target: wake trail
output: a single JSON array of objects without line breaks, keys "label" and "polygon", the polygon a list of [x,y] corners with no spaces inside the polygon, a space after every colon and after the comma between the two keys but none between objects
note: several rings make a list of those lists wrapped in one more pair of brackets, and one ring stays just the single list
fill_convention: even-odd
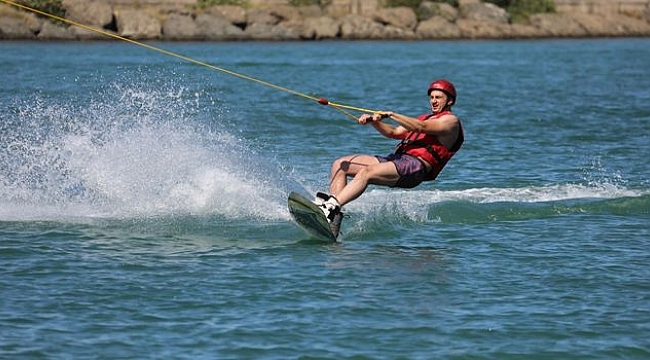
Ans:
[{"label": "wake trail", "polygon": [[638,199],[627,211],[636,213],[648,208],[650,201],[650,189],[631,189],[608,183],[598,184],[561,184],[542,186],[529,186],[513,188],[474,188],[458,190],[414,190],[372,189],[356,201],[346,206],[348,212],[355,213],[368,220],[404,218],[418,222],[439,222],[449,218],[457,221],[464,218],[503,218],[514,212],[521,211],[527,214],[524,218],[546,217],[555,214],[578,212],[615,212],[618,206],[614,205],[616,201],[624,201],[628,199]]}]

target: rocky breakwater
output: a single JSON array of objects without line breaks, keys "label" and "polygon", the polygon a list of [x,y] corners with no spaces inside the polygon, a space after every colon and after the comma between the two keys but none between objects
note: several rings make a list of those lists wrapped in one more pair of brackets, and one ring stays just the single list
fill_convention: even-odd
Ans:
[{"label": "rocky breakwater", "polygon": [[[232,40],[308,40],[331,39],[393,39],[406,40],[429,39],[476,39],[635,36],[650,36],[650,0],[633,13],[599,13],[566,7],[569,11],[533,15],[524,23],[513,23],[505,10],[493,4],[475,0],[460,0],[457,8],[443,2],[423,1],[417,10],[407,7],[382,8],[376,0],[360,2],[364,6],[352,8],[349,1],[342,6],[340,1],[331,1],[329,6],[290,6],[281,1],[256,2],[248,8],[224,5],[202,8],[195,6],[195,1],[63,0],[62,4],[67,19],[133,39],[192,40],[227,41]],[[0,3],[0,39],[86,40],[91,39],[107,39],[104,35],[75,26],[71,26]],[[647,0],[633,0],[640,3]],[[590,0],[570,0],[576,2]]]}]

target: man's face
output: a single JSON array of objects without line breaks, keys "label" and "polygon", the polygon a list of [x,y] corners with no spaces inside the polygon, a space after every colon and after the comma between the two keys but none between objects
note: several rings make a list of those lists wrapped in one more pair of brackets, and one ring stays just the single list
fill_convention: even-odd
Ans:
[{"label": "man's face", "polygon": [[432,90],[429,95],[429,100],[432,112],[435,113],[441,112],[447,105],[448,99],[447,95],[443,92],[439,90]]}]

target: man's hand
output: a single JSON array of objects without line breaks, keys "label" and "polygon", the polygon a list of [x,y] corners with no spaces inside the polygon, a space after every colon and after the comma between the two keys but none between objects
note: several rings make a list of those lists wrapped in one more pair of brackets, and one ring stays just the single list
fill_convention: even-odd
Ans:
[{"label": "man's hand", "polygon": [[389,118],[395,114],[391,111],[380,111],[372,115],[379,115],[379,119],[375,121],[377,121],[385,118]]},{"label": "man's hand", "polygon": [[375,121],[373,115],[366,114],[362,114],[357,120],[359,124],[364,125]]},{"label": "man's hand", "polygon": [[359,117],[358,122],[360,124],[364,125],[370,123],[374,123],[379,122],[383,119],[391,117],[394,113],[390,111],[381,111],[377,112],[372,114],[373,115],[368,114],[364,114]]}]

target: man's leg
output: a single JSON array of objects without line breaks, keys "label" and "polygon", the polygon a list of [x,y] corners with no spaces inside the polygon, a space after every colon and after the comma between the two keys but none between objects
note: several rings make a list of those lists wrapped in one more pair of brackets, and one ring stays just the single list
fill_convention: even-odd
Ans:
[{"label": "man's leg", "polygon": [[330,185],[330,194],[334,195],[340,193],[343,188],[347,185],[347,177],[353,177],[362,169],[372,164],[376,164],[380,162],[373,156],[367,155],[356,155],[350,155],[339,158],[333,162],[331,170]]},{"label": "man's leg", "polygon": [[[347,204],[360,196],[366,189],[369,184],[388,185],[394,185],[399,178],[395,165],[391,162],[380,163],[376,157],[368,155],[355,155],[341,158],[334,162],[332,169],[332,181],[330,187],[331,194],[335,196],[341,206]],[[351,182],[347,183],[347,176],[354,176]]]}]

